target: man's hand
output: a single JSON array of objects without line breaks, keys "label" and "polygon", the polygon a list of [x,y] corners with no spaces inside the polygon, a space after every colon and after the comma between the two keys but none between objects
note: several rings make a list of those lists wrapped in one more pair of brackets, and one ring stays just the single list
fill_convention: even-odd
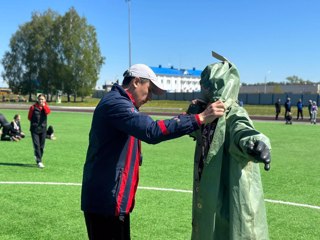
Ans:
[{"label": "man's hand", "polygon": [[208,103],[200,99],[194,99],[189,106],[186,113],[189,114],[198,114],[204,111],[206,108],[208,104]]},{"label": "man's hand", "polygon": [[199,118],[202,124],[203,122],[204,124],[213,122],[214,120],[224,115],[225,109],[225,107],[222,101],[218,100],[218,101],[208,105],[204,111],[199,114]]},{"label": "man's hand", "polygon": [[39,106],[41,106],[42,107],[46,105],[46,100],[45,99],[43,100],[38,100],[38,102]]},{"label": "man's hand", "polygon": [[247,145],[247,152],[251,155],[253,156],[256,161],[264,163],[264,168],[267,172],[268,171],[270,170],[270,166],[271,160],[270,150],[267,145],[263,142],[259,140],[254,142],[253,141],[249,141]]}]

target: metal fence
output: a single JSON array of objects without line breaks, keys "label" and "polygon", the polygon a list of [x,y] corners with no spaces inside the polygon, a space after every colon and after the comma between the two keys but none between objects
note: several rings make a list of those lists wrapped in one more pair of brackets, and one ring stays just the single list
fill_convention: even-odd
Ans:
[{"label": "metal fence", "polygon": [[262,93],[252,94],[247,94],[241,93],[243,94],[239,94],[239,100],[242,100],[244,104],[253,105],[272,105],[279,99],[281,99],[281,102],[284,103],[288,97],[290,98],[292,103],[296,103],[300,98],[302,101],[303,105],[307,106],[309,100],[316,101],[319,106],[320,96],[319,94],[294,94],[290,93],[278,94],[266,94]]}]

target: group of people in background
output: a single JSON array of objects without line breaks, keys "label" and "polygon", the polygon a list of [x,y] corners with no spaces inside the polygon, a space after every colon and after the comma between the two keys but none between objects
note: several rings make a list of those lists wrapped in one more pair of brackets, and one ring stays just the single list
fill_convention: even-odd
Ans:
[{"label": "group of people in background", "polygon": [[[309,119],[311,124],[316,124],[317,114],[318,109],[316,101],[309,100],[308,103],[308,107]],[[286,124],[292,124],[292,113],[291,109],[292,105],[291,100],[288,96],[284,104],[285,113],[284,114],[284,118],[286,122]],[[305,119],[304,118],[303,113],[303,107],[304,107],[303,103],[301,99],[300,98],[296,104],[297,110],[297,115],[296,120],[302,119],[301,120]],[[280,98],[276,101],[275,106],[275,120],[279,120],[279,115],[281,112],[281,100]]]},{"label": "group of people in background", "polygon": [[[30,131],[32,139],[33,146],[35,159],[36,163],[39,168],[44,168],[44,165],[42,161],[43,153],[44,153],[45,141],[47,139],[55,140],[54,131],[52,126],[47,127],[47,116],[51,111],[49,107],[43,94],[39,94],[36,103],[32,105],[29,109],[28,115],[28,119],[30,122]],[[22,131],[21,124],[21,118],[20,114],[16,114],[13,119],[11,123],[7,121],[6,117],[0,113],[0,120],[1,140],[4,141],[12,141],[17,142],[24,138],[26,134]]]}]

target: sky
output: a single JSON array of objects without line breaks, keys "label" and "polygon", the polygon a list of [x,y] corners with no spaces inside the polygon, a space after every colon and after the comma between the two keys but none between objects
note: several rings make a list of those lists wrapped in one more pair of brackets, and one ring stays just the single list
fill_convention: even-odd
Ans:
[{"label": "sky", "polygon": [[[95,27],[101,52],[105,58],[105,62],[100,71],[97,87],[117,80],[122,81],[122,74],[129,66],[129,25],[131,42],[131,64],[142,63],[147,65],[188,69],[194,68],[202,70],[208,65],[218,61],[211,56],[211,50],[224,56],[238,68],[240,75],[240,81],[244,83],[285,82],[287,77],[295,75],[302,79],[316,82],[320,82],[320,0],[271,0],[267,1],[257,0],[230,0],[226,1],[206,0],[133,0],[129,3],[124,0],[0,0],[1,11],[0,18],[0,58],[2,59],[5,52],[10,50],[9,46],[10,38],[18,30],[20,25],[30,21],[33,11],[42,13],[50,8],[62,16],[73,6],[80,16],[87,18],[87,23]],[[7,86],[0,75],[0,87]],[[0,63],[0,73],[4,69]],[[130,10],[130,26],[129,23],[129,8]]]}]

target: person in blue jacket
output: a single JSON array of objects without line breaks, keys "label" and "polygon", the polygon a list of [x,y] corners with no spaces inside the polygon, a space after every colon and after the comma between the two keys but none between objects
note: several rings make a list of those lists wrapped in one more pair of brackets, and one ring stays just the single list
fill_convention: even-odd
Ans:
[{"label": "person in blue jacket", "polygon": [[303,119],[303,104],[301,99],[299,99],[296,105],[297,105],[297,119],[298,121],[300,116],[302,121]]},{"label": "person in blue jacket", "polygon": [[101,99],[94,112],[89,137],[89,144],[84,166],[81,199],[81,208],[84,213],[85,220],[89,239],[130,239],[130,214],[134,207],[135,198],[139,177],[139,168],[142,162],[141,141],[151,144],[156,144],[171,139],[177,138],[195,131],[203,124],[210,123],[223,115],[225,111],[224,104],[220,101],[208,105],[201,114],[182,114],[170,119],[155,121],[149,116],[138,111],[141,106],[152,99],[152,94],[160,95],[166,92],[160,85],[154,72],[147,66],[143,64],[135,64],[125,71],[122,86],[114,84],[111,90]]}]

